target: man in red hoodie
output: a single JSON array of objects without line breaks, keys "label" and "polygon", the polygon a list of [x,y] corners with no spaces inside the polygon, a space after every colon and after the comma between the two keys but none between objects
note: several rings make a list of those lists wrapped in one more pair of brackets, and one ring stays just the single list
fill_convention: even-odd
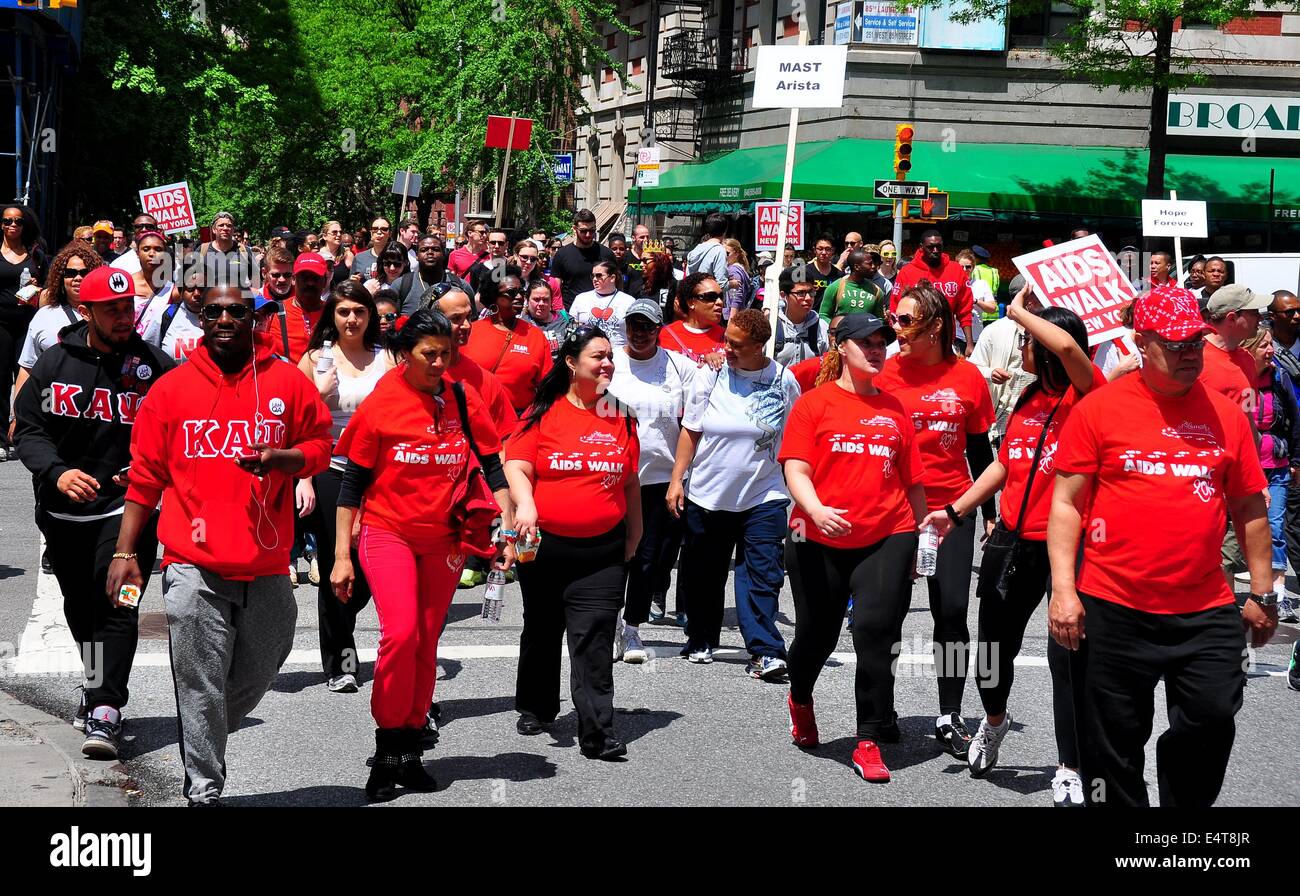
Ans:
[{"label": "man in red hoodie", "polygon": [[969,277],[959,263],[943,251],[943,239],[937,230],[927,230],[922,236],[921,246],[910,263],[899,270],[890,297],[890,312],[895,311],[905,291],[927,280],[946,297],[954,315],[959,333],[957,338],[964,341],[963,356],[970,357],[975,344],[972,334],[973,295],[969,285]]},{"label": "man in red hoodie", "polygon": [[162,565],[185,775],[184,794],[192,805],[215,805],[225,784],[226,737],[261,700],[292,648],[297,609],[287,572],[294,535],[294,480],[323,472],[331,459],[330,414],[310,380],[291,365],[274,358],[267,346],[254,344],[252,295],[231,285],[206,288],[200,309],[204,337],[184,368],[161,378],[140,408],[131,440],[132,461],[123,520],[108,578],[108,594],[117,594],[122,584],[142,582],[135,546],[147,519],[161,499],[158,539],[166,545]]}]

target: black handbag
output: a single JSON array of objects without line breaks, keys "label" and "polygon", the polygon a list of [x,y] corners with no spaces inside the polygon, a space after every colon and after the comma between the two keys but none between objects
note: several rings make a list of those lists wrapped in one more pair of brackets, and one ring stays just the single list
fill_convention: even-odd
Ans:
[{"label": "black handbag", "polygon": [[[999,519],[984,546],[979,578],[976,594],[980,599],[1006,599],[1017,565],[1021,538],[1017,530],[1011,530]],[[1019,524],[1023,524],[1046,435],[1064,396],[1053,409],[1046,421],[1034,452],[1018,518]]]}]

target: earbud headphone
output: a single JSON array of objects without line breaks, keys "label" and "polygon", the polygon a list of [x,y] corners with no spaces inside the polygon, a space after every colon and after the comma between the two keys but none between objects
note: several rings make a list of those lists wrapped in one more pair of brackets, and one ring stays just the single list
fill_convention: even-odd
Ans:
[{"label": "earbud headphone", "polygon": [[[259,545],[268,552],[276,551],[280,543],[280,536],[266,506],[264,495],[259,495],[258,483],[264,483],[263,477],[258,476],[252,487],[252,495],[258,510],[254,533]],[[258,433],[265,423],[265,419],[261,412],[260,391],[257,370],[257,359],[255,353],[252,361],[253,379],[255,398],[255,408],[253,438],[256,443]],[[274,537],[274,543],[268,546],[263,540],[261,536],[263,521],[269,526]]]}]

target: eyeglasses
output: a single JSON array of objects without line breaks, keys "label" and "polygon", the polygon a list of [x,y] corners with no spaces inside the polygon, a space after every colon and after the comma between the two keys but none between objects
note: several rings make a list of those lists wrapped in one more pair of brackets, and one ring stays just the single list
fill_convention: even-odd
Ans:
[{"label": "eyeglasses", "polygon": [[1181,341],[1171,341],[1157,337],[1156,341],[1160,343],[1164,350],[1173,354],[1202,349],[1205,343],[1205,336],[1199,336],[1193,339]]},{"label": "eyeglasses", "polygon": [[517,259],[522,262],[526,261],[529,262],[534,262],[538,261],[540,256],[536,254],[526,255],[522,254],[517,256]]},{"label": "eyeglasses", "polygon": [[489,240],[488,243],[490,245],[504,245],[508,244],[506,240]]},{"label": "eyeglasses", "polygon": [[87,268],[81,268],[74,269],[70,268],[65,268],[63,275],[63,279],[70,279],[83,278],[87,273]]},{"label": "eyeglasses", "polygon": [[251,310],[247,304],[219,304],[213,303],[204,305],[202,309],[202,315],[208,322],[217,322],[224,314],[228,314],[233,321],[243,321]]},{"label": "eyeglasses", "polygon": [[20,226],[23,222],[23,218],[3,218],[3,226]]},{"label": "eyeglasses", "polygon": [[387,312],[379,315],[380,320],[382,321],[391,323],[395,321],[399,315],[397,312]]},{"label": "eyeglasses", "polygon": [[518,297],[523,294],[523,290],[520,288],[510,288],[508,289],[501,289],[498,294],[507,296],[513,299]]},{"label": "eyeglasses", "polygon": [[788,294],[792,297],[803,298],[814,296],[816,293],[816,289],[801,289],[792,291]]},{"label": "eyeglasses", "polygon": [[714,303],[722,298],[722,293],[719,291],[709,291],[705,292],[692,294],[691,299],[705,302]]},{"label": "eyeglasses", "polygon": [[892,327],[897,327],[910,328],[917,324],[921,323],[920,319],[910,314],[896,314],[891,312],[887,314],[887,318]]}]

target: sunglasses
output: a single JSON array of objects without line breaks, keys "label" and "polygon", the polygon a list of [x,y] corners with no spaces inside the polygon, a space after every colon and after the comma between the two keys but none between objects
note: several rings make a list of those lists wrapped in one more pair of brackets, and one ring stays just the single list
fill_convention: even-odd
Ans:
[{"label": "sunglasses", "polygon": [[383,267],[393,267],[400,268],[404,266],[404,262],[400,260],[390,259],[383,262]]},{"label": "sunglasses", "polygon": [[83,268],[74,269],[70,268],[66,268],[63,275],[63,279],[70,279],[83,278],[87,273],[87,269]]},{"label": "sunglasses", "polygon": [[891,312],[887,314],[887,319],[891,326],[896,327],[910,328],[921,323],[920,319],[910,314],[896,314]]},{"label": "sunglasses", "polygon": [[143,230],[147,230],[154,226],[148,222],[135,222],[132,226],[134,230],[139,231]]},{"label": "sunglasses", "polygon": [[1171,341],[1156,337],[1157,341],[1161,344],[1165,351],[1175,354],[1202,349],[1205,343],[1205,339],[1202,335],[1193,339],[1181,341]]},{"label": "sunglasses", "polygon": [[1294,308],[1292,309],[1282,309],[1272,313],[1276,315],[1281,315],[1289,317],[1293,317],[1300,314],[1300,308]]},{"label": "sunglasses", "polygon": [[534,262],[538,261],[539,255],[534,254],[532,255],[518,255],[517,257],[519,261],[523,261]]},{"label": "sunglasses", "polygon": [[577,228],[576,231],[577,233],[586,235],[595,234],[597,231],[593,228]]},{"label": "sunglasses", "polygon": [[436,299],[440,299],[449,292],[458,288],[453,284],[445,281],[434,284],[431,288],[431,290]]},{"label": "sunglasses", "polygon": [[513,299],[518,297],[524,294],[524,291],[520,288],[510,288],[508,289],[501,289],[498,294],[507,296]]},{"label": "sunglasses", "polygon": [[3,218],[3,226],[20,226],[23,222],[23,218],[7,218]]},{"label": "sunglasses", "polygon": [[387,312],[389,313],[384,313],[379,316],[380,320],[391,323],[395,321],[399,315],[395,312]]},{"label": "sunglasses", "polygon": [[565,339],[565,343],[577,343],[597,336],[608,338],[605,330],[598,324],[590,323],[581,325],[569,331]]},{"label": "sunglasses", "polygon": [[245,304],[205,304],[202,308],[202,315],[207,321],[216,322],[225,314],[229,314],[233,321],[242,321],[247,317],[251,309]]},{"label": "sunglasses", "polygon": [[708,292],[696,293],[691,297],[694,300],[714,303],[722,298],[722,293],[719,291],[706,291]]},{"label": "sunglasses", "polygon": [[374,227],[371,229],[372,233],[389,232],[391,228],[387,227]]},{"label": "sunglasses", "polygon": [[502,240],[489,240],[488,243],[490,245],[506,245],[508,241]]},{"label": "sunglasses", "polygon": [[885,259],[892,259],[897,257],[897,253],[883,252],[885,253],[881,253],[881,257]]}]

